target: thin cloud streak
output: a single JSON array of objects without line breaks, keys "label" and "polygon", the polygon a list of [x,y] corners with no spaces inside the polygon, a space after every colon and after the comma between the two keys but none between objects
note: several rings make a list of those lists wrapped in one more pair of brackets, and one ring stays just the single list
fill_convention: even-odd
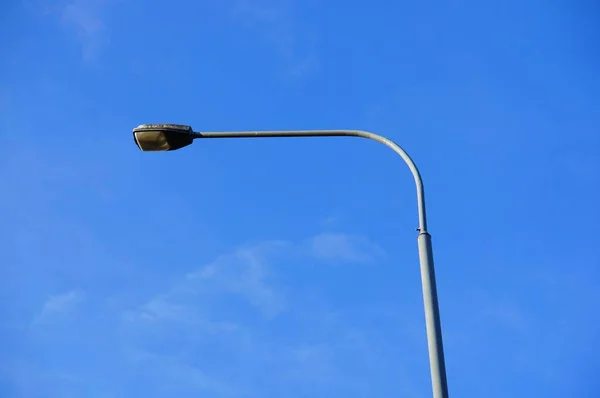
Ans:
[{"label": "thin cloud streak", "polygon": [[288,0],[235,0],[232,5],[232,18],[248,30],[255,31],[267,41],[285,64],[285,73],[287,77],[298,78],[308,75],[316,71],[320,65],[316,49],[316,35],[298,27],[295,16],[295,2]]},{"label": "thin cloud streak", "polygon": [[78,288],[67,292],[49,297],[44,303],[40,312],[34,319],[34,324],[54,315],[67,313],[73,311],[84,299],[84,292]]},{"label": "thin cloud streak", "polygon": [[220,256],[210,263],[188,273],[168,291],[158,294],[139,308],[136,316],[129,315],[130,320],[134,318],[156,321],[169,320],[194,319],[198,314],[191,314],[185,303],[203,296],[213,297],[213,301],[221,299],[226,295],[240,297],[256,310],[266,319],[273,319],[287,310],[287,303],[284,292],[277,285],[273,271],[269,266],[272,257],[293,253],[316,260],[328,262],[369,264],[385,256],[385,251],[365,237],[338,233],[323,233],[309,238],[296,245],[286,241],[269,241],[243,246],[230,253]]},{"label": "thin cloud streak", "polygon": [[385,251],[365,237],[356,235],[352,235],[337,233],[323,233],[310,238],[307,242],[308,251],[311,256],[321,260],[342,262],[361,263],[372,263],[378,259],[385,257]]},{"label": "thin cloud streak", "polygon": [[108,39],[108,30],[105,21],[105,13],[107,6],[113,2],[112,0],[76,0],[52,2],[52,3],[40,0],[26,0],[25,2],[30,9],[34,12],[55,20],[62,25],[64,29],[75,37],[81,47],[81,53],[83,61],[90,61],[96,58],[102,46],[105,45]]},{"label": "thin cloud streak", "polygon": [[104,44],[107,39],[106,27],[102,17],[102,11],[106,4],[106,1],[90,0],[75,0],[64,6],[61,12],[61,18],[63,23],[67,26],[75,30],[78,39],[81,45],[83,60],[89,61],[96,57],[100,47]]}]

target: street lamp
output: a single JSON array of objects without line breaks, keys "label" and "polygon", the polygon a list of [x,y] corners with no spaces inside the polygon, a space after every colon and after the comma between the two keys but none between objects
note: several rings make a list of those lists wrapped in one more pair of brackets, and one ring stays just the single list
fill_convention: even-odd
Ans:
[{"label": "street lamp", "polygon": [[389,139],[379,135],[368,132],[355,130],[306,130],[284,131],[248,131],[226,132],[194,132],[190,126],[173,124],[145,124],[132,129],[136,144],[143,151],[164,151],[175,150],[189,145],[197,138],[252,138],[275,137],[322,137],[347,136],[367,138],[381,143],[391,148],[403,159],[409,168],[415,180],[417,195],[418,219],[418,245],[428,345],[432,387],[434,398],[448,398],[448,393],[437,292],[432,251],[431,237],[427,230],[427,224],[423,183],[419,172],[414,162],[402,148]]}]

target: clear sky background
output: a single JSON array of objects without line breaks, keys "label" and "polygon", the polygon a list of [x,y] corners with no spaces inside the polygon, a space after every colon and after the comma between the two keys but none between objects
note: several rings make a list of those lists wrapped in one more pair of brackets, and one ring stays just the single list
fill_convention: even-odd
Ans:
[{"label": "clear sky background", "polygon": [[0,396],[5,398],[236,397],[428,397],[431,393],[415,229],[417,223],[414,185],[407,167],[385,146],[357,138],[196,141],[193,146],[171,153],[142,153],[135,147],[130,129],[142,123],[183,123],[200,130],[306,129],[366,129],[392,138],[409,152],[423,172],[435,255],[450,393],[454,397],[598,397],[600,392],[600,241],[600,53],[600,8],[591,1],[443,1],[437,2],[309,0],[203,1],[81,0],[61,1],[5,0],[0,7],[0,187]]}]

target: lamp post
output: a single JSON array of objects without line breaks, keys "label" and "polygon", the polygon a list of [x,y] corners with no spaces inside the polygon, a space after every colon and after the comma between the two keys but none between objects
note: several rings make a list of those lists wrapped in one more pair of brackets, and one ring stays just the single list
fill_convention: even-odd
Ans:
[{"label": "lamp post", "polygon": [[134,139],[138,147],[143,151],[164,151],[175,150],[191,144],[194,139],[227,138],[299,137],[323,137],[346,136],[367,138],[381,143],[392,149],[402,158],[409,168],[415,180],[417,195],[418,219],[418,246],[426,325],[433,398],[448,398],[448,393],[442,337],[433,259],[431,237],[427,229],[425,202],[423,183],[419,172],[414,162],[402,148],[389,139],[379,135],[368,132],[355,130],[305,130],[283,131],[248,131],[226,132],[194,132],[190,126],[171,124],[148,124],[136,127],[133,131]]}]

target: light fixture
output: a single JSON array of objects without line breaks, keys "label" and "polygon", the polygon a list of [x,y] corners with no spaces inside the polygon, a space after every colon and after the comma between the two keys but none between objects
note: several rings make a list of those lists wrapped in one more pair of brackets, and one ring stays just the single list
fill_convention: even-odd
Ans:
[{"label": "light fixture", "polygon": [[134,140],[139,148],[143,151],[166,151],[175,150],[191,144],[194,138],[194,134],[191,126],[175,124],[143,124],[133,129]]}]

